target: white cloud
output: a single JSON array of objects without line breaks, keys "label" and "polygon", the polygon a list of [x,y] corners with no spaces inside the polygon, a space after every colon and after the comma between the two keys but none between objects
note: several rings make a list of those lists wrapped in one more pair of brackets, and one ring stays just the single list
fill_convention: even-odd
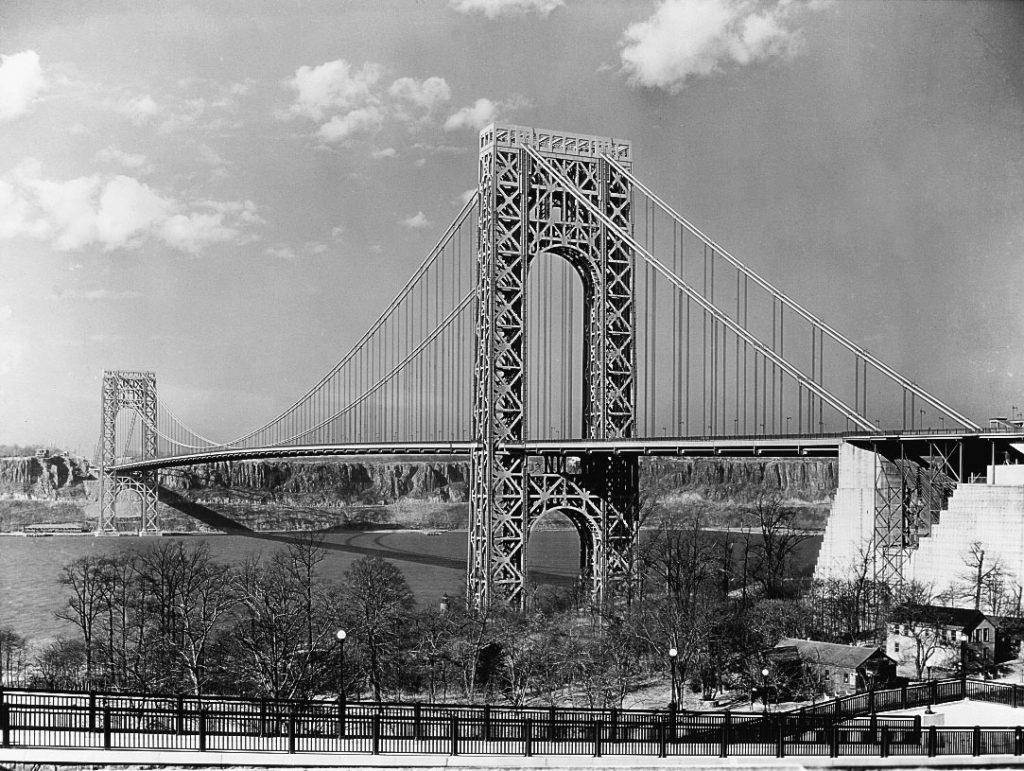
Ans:
[{"label": "white cloud", "polygon": [[59,290],[55,293],[58,299],[65,299],[91,301],[97,301],[102,300],[107,301],[137,298],[143,296],[140,292],[128,290],[122,291],[118,291],[106,289],[95,289],[91,290]]},{"label": "white cloud", "polygon": [[177,214],[169,218],[162,223],[159,234],[161,239],[170,246],[194,255],[200,254],[208,245],[236,240],[241,234],[237,228],[226,225],[224,212],[193,212],[188,214]]},{"label": "white cloud", "polygon": [[114,105],[114,110],[127,117],[136,125],[141,126],[162,113],[163,109],[150,95],[146,94],[121,100]]},{"label": "white cloud", "polygon": [[122,166],[127,169],[136,170],[144,174],[152,173],[154,167],[148,161],[145,155],[125,152],[112,146],[99,150],[94,157],[98,162],[114,163]]},{"label": "white cloud", "polygon": [[451,91],[445,79],[435,76],[419,81],[413,78],[405,77],[395,80],[389,89],[389,94],[393,97],[413,104],[429,112],[439,105],[448,102],[451,98]]},{"label": "white cloud", "polygon": [[798,51],[801,39],[799,30],[792,28],[793,17],[802,10],[813,6],[780,0],[759,5],[751,0],[664,0],[648,20],[631,24],[624,32],[620,54],[623,66],[632,85],[662,89],[674,94],[682,89],[689,78],[709,75],[720,70],[724,64],[731,62],[740,65],[767,58],[792,56]]},{"label": "white cloud", "polygon": [[295,92],[295,99],[288,109],[277,114],[282,118],[306,118],[320,123],[316,135],[326,143],[347,141],[358,135],[377,132],[389,122],[415,129],[431,122],[435,111],[451,100],[451,90],[444,78],[433,76],[422,79],[399,77],[386,86],[382,81],[384,70],[380,65],[368,61],[359,67],[341,59],[314,66],[301,66],[286,84]]},{"label": "white cloud", "polygon": [[296,99],[289,111],[293,114],[320,120],[332,110],[348,111],[376,101],[377,85],[382,73],[380,65],[367,62],[357,70],[344,60],[339,59],[313,67],[301,66],[287,84],[296,91]]},{"label": "white cloud", "polygon": [[523,14],[533,12],[546,17],[550,12],[564,4],[564,0],[450,0],[450,6],[455,10],[461,13],[479,12],[491,19],[504,15]]},{"label": "white cloud", "polygon": [[499,105],[486,98],[478,98],[472,106],[463,107],[448,117],[444,125],[445,131],[452,131],[465,128],[475,129],[479,130],[495,120],[498,114]]},{"label": "white cloud", "polygon": [[375,159],[389,158],[397,156],[396,150],[392,147],[385,148],[371,151],[371,156]]},{"label": "white cloud", "polygon": [[464,191],[459,195],[458,200],[460,205],[463,206],[468,203],[471,198],[476,194],[477,190],[476,188],[471,188]]},{"label": "white cloud", "polygon": [[351,111],[343,115],[335,115],[326,123],[321,126],[317,132],[319,137],[326,142],[336,142],[345,140],[357,134],[371,132],[377,129],[382,125],[384,118],[382,111],[377,106],[369,106]]},{"label": "white cloud", "polygon": [[235,202],[202,201],[188,204],[162,193],[133,177],[124,175],[104,176],[98,174],[67,180],[50,180],[42,177],[38,163],[28,158],[0,181],[0,239],[24,237],[47,241],[58,251],[72,251],[96,244],[106,251],[136,248],[148,239],[155,238],[180,251],[197,255],[211,244],[242,239],[244,227],[262,223],[251,201]]},{"label": "white cloud", "polygon": [[8,120],[26,114],[39,94],[46,86],[38,54],[30,49],[13,55],[0,55],[0,120]]},{"label": "white cloud", "polygon": [[268,247],[264,252],[269,256],[278,259],[292,261],[296,260],[298,256],[293,248],[286,246],[279,246],[275,247]]},{"label": "white cloud", "polygon": [[422,211],[418,211],[415,215],[401,221],[401,224],[407,227],[415,229],[420,229],[430,227],[431,223]]}]

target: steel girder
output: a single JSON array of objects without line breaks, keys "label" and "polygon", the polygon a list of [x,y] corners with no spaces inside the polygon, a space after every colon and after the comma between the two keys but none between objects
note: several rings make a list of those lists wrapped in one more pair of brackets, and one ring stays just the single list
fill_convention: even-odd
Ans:
[{"label": "steel girder", "polygon": [[625,177],[600,156],[606,153],[630,166],[630,144],[618,140],[497,125],[483,129],[480,147],[477,276],[478,315],[475,342],[473,436],[478,448],[472,453],[467,580],[468,604],[480,608],[498,600],[514,607],[523,607],[527,544],[531,524],[546,511],[562,510],[576,526],[581,538],[581,574],[596,601],[602,599],[609,584],[628,576],[635,539],[638,502],[638,459],[599,452],[582,459],[578,470],[568,471],[565,464],[539,473],[521,445],[527,438],[526,288],[529,265],[543,251],[564,258],[581,277],[584,297],[583,406],[582,426],[585,438],[596,440],[632,437],[635,426],[635,324],[632,252],[568,192],[535,169],[524,147],[529,146],[549,160],[618,226],[631,233],[631,188]]},{"label": "steel girder", "polygon": [[885,587],[891,592],[899,590],[905,578],[905,563],[912,552],[918,548],[921,538],[930,536],[932,526],[938,523],[958,482],[962,481],[964,448],[962,439],[921,439],[922,448],[909,447],[906,442],[873,446],[875,461],[874,523],[873,530],[874,577],[877,585]]},{"label": "steel girder", "polygon": [[157,508],[157,472],[153,470],[134,472],[128,475],[112,473],[106,470],[117,462],[117,416],[122,409],[134,410],[141,419],[141,460],[155,458],[157,454],[157,397],[155,372],[119,371],[104,371],[102,387],[100,511],[97,532],[103,534],[117,533],[116,517],[118,500],[123,493],[132,492],[138,497],[141,533],[160,532]]}]

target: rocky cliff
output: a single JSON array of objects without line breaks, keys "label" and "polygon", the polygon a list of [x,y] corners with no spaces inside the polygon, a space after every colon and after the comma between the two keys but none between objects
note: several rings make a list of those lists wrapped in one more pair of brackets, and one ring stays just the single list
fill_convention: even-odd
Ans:
[{"label": "rocky cliff", "polygon": [[171,469],[161,476],[162,485],[200,503],[246,502],[250,504],[312,506],[335,508],[357,505],[391,505],[407,499],[437,503],[466,502],[468,486],[468,465],[460,463],[398,462],[248,461],[244,462],[225,462]]},{"label": "rocky cliff", "polygon": [[53,456],[45,458],[27,457],[0,457],[0,498],[17,499],[70,500],[87,498],[86,481],[93,478],[89,463],[83,459],[61,456]]},{"label": "rocky cliff", "polygon": [[[301,460],[228,462],[171,469],[161,474],[161,484],[171,495],[166,497],[198,505],[191,515],[161,502],[161,515],[165,528],[175,530],[218,529],[218,514],[244,528],[259,530],[294,530],[339,527],[465,527],[467,514],[469,465],[463,462]],[[655,489],[669,511],[697,504],[707,505],[721,525],[731,525],[739,513],[763,492],[776,493],[805,512],[803,525],[822,526],[836,485],[835,460],[692,459],[645,459],[642,463],[642,488]],[[0,527],[9,531],[34,522],[80,522],[88,527],[97,515],[95,482],[88,484],[88,464],[57,456],[49,459],[23,458],[0,459]],[[204,507],[212,515],[205,522],[194,513]],[[130,517],[130,501],[118,509]]]}]

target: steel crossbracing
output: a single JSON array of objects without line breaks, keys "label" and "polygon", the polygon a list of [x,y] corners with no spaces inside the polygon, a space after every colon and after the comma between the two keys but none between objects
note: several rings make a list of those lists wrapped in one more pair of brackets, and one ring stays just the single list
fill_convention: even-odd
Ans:
[{"label": "steel crossbracing", "polygon": [[[167,465],[263,457],[384,452],[468,454],[471,462],[468,592],[471,603],[524,603],[529,530],[538,519],[554,509],[565,513],[581,532],[581,577],[597,600],[629,578],[638,504],[638,455],[669,444],[679,451],[731,438],[753,453],[771,445],[772,437],[827,438],[842,434],[978,433],[981,427],[841,334],[742,263],[658,197],[633,173],[632,145],[620,139],[493,124],[481,133],[477,188],[409,281],[347,354],[310,389],[275,417],[229,441],[217,442],[192,429],[156,397],[155,378],[149,384],[153,403],[104,386],[104,481],[111,494],[103,529],[114,529],[118,480],[152,486],[154,469]],[[876,549],[896,556],[879,560],[881,576],[893,574],[942,495],[924,487],[948,488],[949,475],[917,474],[918,500],[902,496],[911,465],[932,468],[920,458],[885,459],[876,487]],[[121,409],[138,418],[138,427],[127,427],[138,443],[117,457]],[[130,383],[137,373],[110,372],[111,381]],[[913,501],[927,499],[928,517]],[[152,514],[142,529],[157,528]]]}]

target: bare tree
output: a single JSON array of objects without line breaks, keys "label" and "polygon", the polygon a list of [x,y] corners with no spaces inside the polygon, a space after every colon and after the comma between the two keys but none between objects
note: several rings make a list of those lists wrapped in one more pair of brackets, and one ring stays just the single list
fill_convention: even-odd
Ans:
[{"label": "bare tree", "polygon": [[984,544],[977,540],[970,544],[963,558],[963,563],[966,570],[959,575],[962,597],[972,602],[975,610],[981,610],[984,599],[992,600],[1002,593],[1006,582],[1006,572],[1000,558],[987,554]]},{"label": "bare tree", "polygon": [[16,633],[10,628],[0,627],[0,685],[16,686],[22,684],[22,679],[26,672],[27,666],[27,643],[26,638]]},{"label": "bare tree", "polygon": [[796,511],[784,505],[781,494],[762,492],[755,502],[753,514],[755,519],[755,526],[760,532],[760,541],[756,546],[759,576],[763,585],[765,594],[770,599],[782,597],[785,593],[785,582],[792,557],[796,549],[812,535],[808,530],[796,527]]},{"label": "bare tree", "polygon": [[104,611],[102,559],[90,554],[77,559],[63,568],[61,572],[60,582],[71,590],[71,595],[67,599],[65,606],[55,613],[57,618],[68,621],[76,626],[81,633],[84,646],[84,664],[86,680],[91,682],[93,675],[97,627],[100,616]]}]

